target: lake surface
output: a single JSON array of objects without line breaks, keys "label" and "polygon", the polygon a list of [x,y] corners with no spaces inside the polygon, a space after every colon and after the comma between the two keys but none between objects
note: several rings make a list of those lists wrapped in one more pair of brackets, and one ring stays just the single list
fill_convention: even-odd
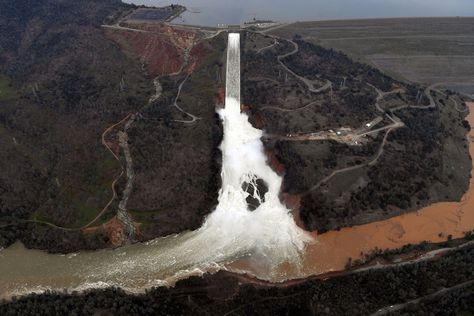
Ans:
[{"label": "lake surface", "polygon": [[180,4],[186,6],[188,10],[180,17],[174,20],[175,23],[211,26],[217,26],[217,24],[238,24],[255,19],[267,19],[282,22],[295,21],[341,19],[362,18],[407,17],[444,16],[474,16],[474,1],[470,0],[360,0],[334,0],[330,1],[318,0],[295,0],[290,2],[286,0],[183,0],[179,1],[157,0],[122,0],[124,2],[150,6],[163,6],[171,4]]}]

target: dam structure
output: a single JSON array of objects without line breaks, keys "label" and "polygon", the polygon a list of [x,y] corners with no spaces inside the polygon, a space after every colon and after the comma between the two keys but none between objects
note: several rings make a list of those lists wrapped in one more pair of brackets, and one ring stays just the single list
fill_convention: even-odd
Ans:
[{"label": "dam structure", "polygon": [[[240,37],[238,33],[231,33],[228,40],[225,107],[218,111],[223,122],[224,136],[220,147],[223,158],[221,174],[222,184],[218,198],[218,204],[199,229],[156,239],[146,243],[129,245],[113,250],[86,251],[68,255],[49,254],[36,250],[28,250],[19,244],[0,251],[0,298],[48,290],[82,291],[89,288],[120,287],[131,292],[141,292],[153,286],[171,285],[177,280],[209,271],[224,269],[237,260],[244,260],[248,267],[260,267],[255,274],[258,278],[272,281],[286,279],[285,275],[279,275],[278,268],[286,262],[298,267],[306,244],[312,240],[309,234],[297,226],[289,210],[279,199],[282,180],[268,165],[261,138],[264,133],[250,125],[247,114],[241,113],[240,100]],[[259,204],[251,211],[247,201],[250,195]],[[263,184],[267,189],[261,192],[258,183]]]}]

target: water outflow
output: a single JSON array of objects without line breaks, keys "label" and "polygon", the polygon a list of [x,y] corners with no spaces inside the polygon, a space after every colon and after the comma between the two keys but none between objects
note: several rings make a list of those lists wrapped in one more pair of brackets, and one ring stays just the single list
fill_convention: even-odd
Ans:
[{"label": "water outflow", "polygon": [[[209,217],[205,225],[215,225],[226,231],[224,235],[228,241],[235,239],[234,249],[238,249],[255,252],[273,268],[287,260],[298,264],[300,254],[306,244],[311,238],[297,226],[288,209],[281,203],[279,196],[282,180],[268,165],[261,138],[263,134],[261,130],[256,129],[249,123],[247,114],[241,113],[240,92],[240,34],[230,32],[228,41],[227,56],[226,91],[225,108],[219,111],[224,127],[224,137],[221,147],[223,157],[222,180],[222,185],[217,208]],[[249,193],[242,188],[247,184],[254,185],[253,194],[261,203],[253,212],[249,211],[246,199]],[[256,183],[257,178],[263,180],[268,189],[264,196],[260,196]]]},{"label": "water outflow", "polygon": [[[255,129],[248,121],[248,117],[240,111],[240,43],[239,34],[229,34],[227,57],[226,92],[225,108],[219,111],[224,126],[224,136],[221,148],[223,156],[222,177],[222,184],[216,209],[210,214],[201,228],[195,231],[156,239],[146,244],[131,245],[113,251],[109,250],[82,253],[67,256],[51,255],[38,251],[19,249],[6,249],[0,252],[0,265],[2,269],[0,276],[0,297],[15,293],[20,294],[43,289],[60,289],[65,288],[79,290],[92,287],[115,285],[133,291],[160,284],[164,281],[174,280],[194,272],[204,271],[245,257],[266,268],[259,272],[258,277],[271,280],[276,267],[287,261],[297,265],[300,261],[300,255],[310,238],[305,232],[296,225],[288,209],[281,203],[279,196],[282,180],[268,165],[261,140],[262,131]],[[250,192],[259,203],[254,210],[250,211],[247,201]],[[263,190],[256,184],[264,182],[266,188]],[[247,190],[250,185],[254,190]]]}]

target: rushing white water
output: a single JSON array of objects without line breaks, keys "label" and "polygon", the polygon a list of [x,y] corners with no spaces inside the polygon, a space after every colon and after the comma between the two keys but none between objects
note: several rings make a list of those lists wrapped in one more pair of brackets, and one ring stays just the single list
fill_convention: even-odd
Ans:
[{"label": "rushing white water", "polygon": [[[280,264],[286,260],[297,262],[299,255],[309,238],[295,223],[287,208],[281,203],[279,196],[282,180],[268,165],[261,140],[262,131],[254,128],[249,122],[246,114],[241,113],[240,100],[240,38],[238,33],[230,33],[228,41],[225,108],[218,112],[223,120],[224,132],[224,137],[221,147],[223,156],[222,187],[219,198],[219,204],[216,210],[209,218],[205,225],[218,226],[227,232],[222,236],[229,240],[238,240],[235,246],[248,250],[256,251],[274,266]],[[258,191],[254,190],[255,197],[260,201],[264,200],[254,212],[249,212],[246,201],[247,193],[242,188],[245,183],[254,183],[257,178],[262,179],[268,187],[268,191],[264,197],[258,196]]]},{"label": "rushing white water", "polygon": [[[311,241],[311,237],[296,225],[288,209],[281,203],[279,196],[282,179],[268,166],[261,139],[262,131],[255,129],[248,121],[248,117],[240,111],[240,39],[238,33],[230,33],[229,37],[227,57],[226,92],[225,108],[219,111],[224,127],[224,137],[221,147],[223,156],[222,177],[222,187],[219,193],[219,203],[215,210],[210,214],[201,228],[195,231],[156,239],[146,244],[132,245],[113,251],[84,252],[74,256],[49,255],[38,251],[29,251],[29,260],[20,257],[21,252],[15,253],[16,249],[5,249],[0,254],[0,265],[8,270],[0,274],[0,296],[6,296],[13,293],[25,293],[40,289],[60,289],[65,288],[82,290],[86,288],[109,285],[119,286],[132,291],[155,285],[162,285],[171,280],[219,267],[223,264],[245,257],[256,260],[259,265],[265,267],[267,273],[258,277],[271,280],[276,267],[285,262],[297,265],[306,242]],[[249,194],[243,189],[247,185],[254,186],[253,195],[261,204],[253,211],[249,210],[246,199]],[[262,179],[269,189],[263,196],[257,191],[256,179]]]}]

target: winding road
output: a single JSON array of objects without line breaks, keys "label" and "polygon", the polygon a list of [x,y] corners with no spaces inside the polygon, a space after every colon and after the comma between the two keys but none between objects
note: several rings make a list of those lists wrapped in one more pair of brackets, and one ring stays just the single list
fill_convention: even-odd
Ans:
[{"label": "winding road", "polygon": [[257,54],[259,54],[268,49],[269,49],[278,44],[278,42],[275,38],[274,40],[275,41],[271,44],[267,46],[263,47],[258,50],[257,49]]},{"label": "winding road", "polygon": [[[117,182],[126,174],[127,178],[127,182],[123,192],[122,197],[117,210],[117,216],[125,225],[128,235],[133,238],[134,234],[134,227],[132,218],[128,213],[126,207],[127,202],[132,190],[134,177],[133,163],[128,144],[128,138],[127,131],[134,122],[136,118],[142,118],[139,111],[136,113],[130,113],[120,121],[110,126],[102,133],[101,138],[102,143],[105,147],[121,165],[120,173],[115,177],[111,185],[112,195],[110,199],[104,207],[90,222],[80,227],[73,228],[63,227],[47,221],[32,219],[20,221],[46,225],[58,229],[66,231],[79,231],[88,228],[99,220],[107,211],[118,196],[116,189]],[[114,152],[105,139],[107,134],[121,124],[125,124],[124,129],[117,133],[119,140],[119,145],[124,152],[126,165],[122,164],[119,156]],[[182,87],[189,76],[189,73],[180,85],[173,106],[183,113],[191,117],[190,121],[176,120],[176,121],[188,124],[193,123],[200,118],[193,115],[183,110],[177,103]],[[154,78],[155,92],[150,98],[147,105],[144,108],[157,100],[161,96],[162,88],[158,78]],[[105,28],[144,33],[154,33],[149,31],[124,27],[117,25],[101,25]],[[185,51],[185,57],[179,71],[169,75],[179,75],[184,69],[189,61],[189,54],[192,46]],[[216,36],[221,32],[217,32],[214,36]]]},{"label": "winding road", "polygon": [[192,118],[189,120],[174,120],[175,122],[179,122],[187,124],[191,124],[196,122],[196,121],[202,119],[182,109],[178,104],[178,100],[183,86],[185,82],[186,82],[190,75],[188,74],[185,78],[180,84],[178,88],[178,91],[175,99],[173,105],[176,108],[181,112]]},{"label": "winding road", "polygon": [[332,82],[328,80],[326,80],[326,82],[322,87],[318,88],[314,88],[314,81],[301,76],[297,74],[288,67],[286,65],[282,60],[285,58],[295,54],[299,52],[299,47],[297,43],[291,40],[285,40],[289,42],[294,46],[294,48],[291,52],[281,55],[277,56],[278,61],[283,68],[288,72],[301,81],[306,85],[308,90],[311,92],[315,93],[319,93],[327,90],[331,88],[332,88]]},{"label": "winding road", "polygon": [[[100,219],[106,212],[114,201],[118,196],[116,189],[116,185],[123,175],[124,175],[125,171],[124,167],[121,164],[121,169],[120,173],[116,176],[111,185],[112,196],[108,202],[104,207],[91,221],[84,225],[80,227],[74,228],[63,227],[47,221],[33,219],[27,220],[23,220],[20,222],[26,222],[33,223],[42,224],[58,229],[66,231],[79,231],[85,229],[89,227]],[[102,133],[101,138],[103,146],[113,155],[116,160],[120,162],[120,158],[110,147],[105,139],[106,135],[110,132],[116,127],[128,121],[128,120],[134,115],[130,113],[124,118],[120,121],[110,126]]]},{"label": "winding road", "polygon": [[[425,106],[409,105],[404,105],[396,108],[390,109],[391,115],[386,114],[388,118],[392,120],[393,124],[377,129],[366,132],[358,135],[358,137],[387,130],[376,156],[372,160],[367,163],[336,170],[313,186],[307,191],[304,193],[308,193],[317,189],[323,184],[327,182],[335,176],[342,173],[352,171],[363,167],[375,165],[383,153],[389,133],[398,128],[405,126],[401,120],[393,114],[393,112],[406,108],[428,109],[436,107],[436,103],[431,94],[432,89],[438,84],[434,84],[427,87],[424,91],[430,101],[430,104]],[[378,94],[375,105],[377,111],[384,113],[385,111],[380,107],[379,102],[381,100],[386,96],[395,93],[401,92],[401,88],[387,92],[383,92],[374,86],[368,83],[372,87],[375,89]],[[454,105],[457,105],[456,101]]]},{"label": "winding road", "polygon": [[369,316],[377,316],[390,314],[397,311],[401,310],[408,306],[412,304],[417,304],[424,300],[428,299],[432,299],[452,291],[458,290],[474,284],[474,279],[467,281],[448,288],[443,288],[431,294],[408,301],[404,303],[397,304],[388,306],[380,309],[376,312]]}]

